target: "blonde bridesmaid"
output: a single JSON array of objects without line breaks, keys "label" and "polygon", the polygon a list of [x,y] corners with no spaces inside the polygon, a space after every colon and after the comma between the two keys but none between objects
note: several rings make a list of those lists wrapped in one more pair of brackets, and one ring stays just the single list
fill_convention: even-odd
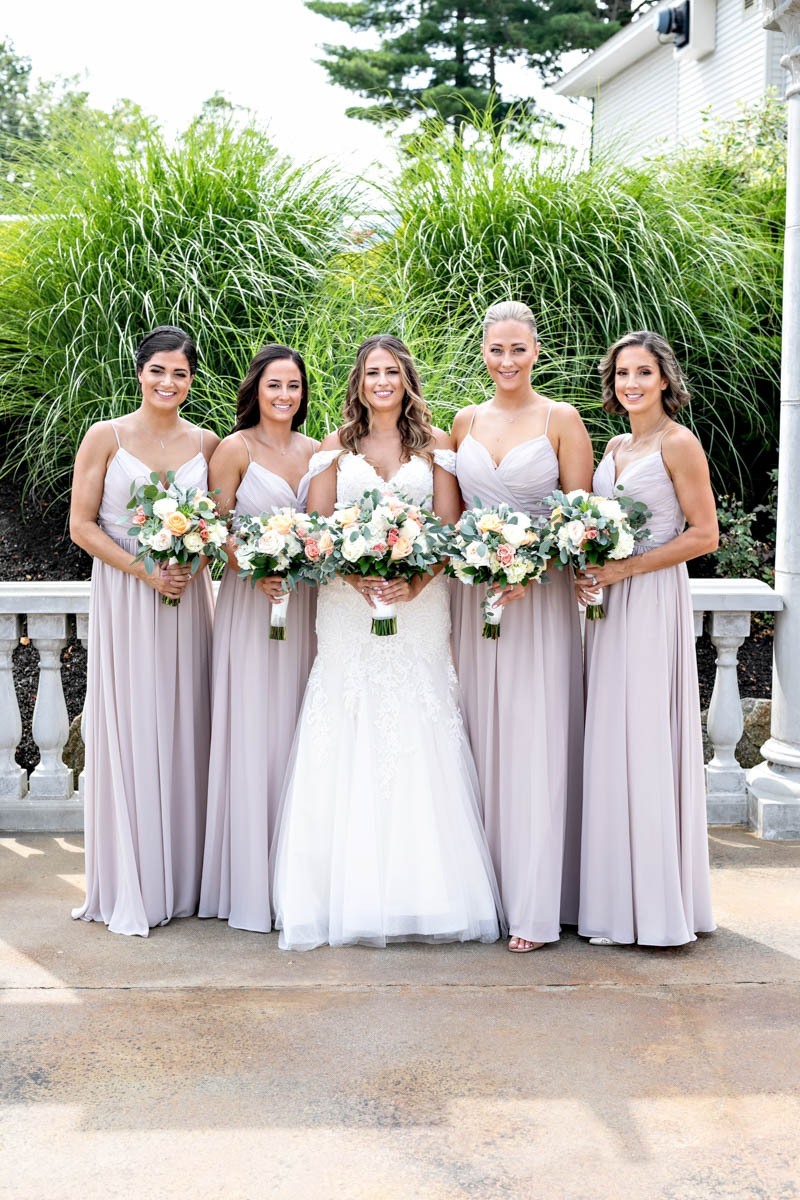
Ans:
[{"label": "blonde bridesmaid", "polygon": [[[547,583],[505,588],[500,639],[482,639],[481,604],[487,589],[453,584],[454,654],[461,687],[461,700],[483,795],[485,825],[510,932],[509,951],[525,954],[559,938],[561,920],[577,924],[577,903],[582,715],[581,645],[577,606],[570,573],[550,570]],[[551,401],[534,389],[530,378],[541,348],[532,311],[523,303],[503,302],[490,308],[484,320],[483,359],[496,389],[488,403],[461,409],[453,424],[458,479],[464,505],[506,503],[529,514],[547,511],[541,499],[555,488],[587,488],[591,479],[592,453],[589,436],[575,407]]]}]

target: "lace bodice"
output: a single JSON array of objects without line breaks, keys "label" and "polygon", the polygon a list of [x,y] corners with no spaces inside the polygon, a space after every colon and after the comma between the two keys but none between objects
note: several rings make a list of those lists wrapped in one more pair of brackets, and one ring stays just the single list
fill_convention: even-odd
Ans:
[{"label": "lace bodice", "polygon": [[[309,464],[309,476],[313,477],[326,469],[337,459],[337,502],[350,503],[360,500],[364,493],[376,488],[385,491],[390,491],[404,499],[423,507],[430,507],[433,500],[433,469],[425,459],[416,455],[402,465],[390,480],[384,480],[363,454],[343,453],[335,449],[315,452]],[[455,456],[452,451],[435,450],[434,459],[437,466],[454,473]]]}]

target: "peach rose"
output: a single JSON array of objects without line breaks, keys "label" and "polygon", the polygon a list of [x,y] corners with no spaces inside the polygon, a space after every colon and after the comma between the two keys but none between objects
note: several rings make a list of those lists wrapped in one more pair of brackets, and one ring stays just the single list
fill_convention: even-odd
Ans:
[{"label": "peach rose", "polygon": [[515,550],[510,546],[506,544],[502,544],[497,549],[497,557],[500,563],[505,567],[509,566],[515,557]]},{"label": "peach rose", "polygon": [[492,532],[499,532],[502,527],[502,522],[500,518],[496,513],[488,512],[483,515],[478,522],[478,528],[481,533]]},{"label": "peach rose", "polygon": [[318,560],[320,556],[320,546],[314,539],[308,538],[305,544],[305,555],[308,560],[314,562]]},{"label": "peach rose", "polygon": [[189,518],[185,516],[181,511],[177,510],[167,516],[164,522],[164,526],[173,536],[182,536],[189,528],[191,523]]},{"label": "peach rose", "polygon": [[396,561],[408,557],[412,551],[413,547],[411,541],[402,535],[400,535],[392,547],[390,557],[392,561]]},{"label": "peach rose", "polygon": [[321,553],[328,557],[332,553],[334,546],[333,537],[329,530],[324,530],[320,535],[318,545]]},{"label": "peach rose", "polygon": [[271,516],[267,527],[282,535],[288,535],[292,530],[293,518],[290,514],[278,513]]}]

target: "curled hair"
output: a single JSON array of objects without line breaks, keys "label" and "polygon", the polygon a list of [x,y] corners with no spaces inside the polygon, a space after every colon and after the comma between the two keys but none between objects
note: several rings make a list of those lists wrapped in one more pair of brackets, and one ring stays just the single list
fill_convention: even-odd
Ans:
[{"label": "curled hair", "polygon": [[381,334],[366,339],[359,347],[355,363],[349,375],[339,436],[344,451],[358,453],[360,441],[370,433],[370,412],[365,396],[364,385],[367,356],[375,349],[386,349],[397,362],[404,393],[398,426],[401,442],[401,461],[407,461],[416,454],[432,462],[433,458],[431,447],[433,439],[430,412],[423,398],[420,380],[410,352],[403,342],[391,335]]},{"label": "curled hair", "polygon": [[135,360],[137,373],[141,373],[148,361],[158,353],[165,352],[180,351],[185,355],[192,375],[196,373],[198,360],[196,346],[193,340],[182,328],[165,325],[156,327],[144,336],[136,352]]},{"label": "curled hair", "polygon": [[301,402],[291,421],[292,430],[298,430],[306,420],[308,408],[308,383],[306,369],[302,356],[293,348],[280,344],[269,344],[258,351],[252,359],[246,376],[238,388],[236,420],[233,433],[259,424],[260,410],[258,394],[261,377],[268,366],[274,362],[290,360],[298,369],[301,382]]},{"label": "curled hair", "polygon": [[483,323],[483,335],[485,341],[492,326],[501,322],[514,321],[524,324],[531,334],[534,343],[539,342],[536,320],[532,311],[526,304],[516,301],[504,301],[493,305],[486,312]]},{"label": "curled hair", "polygon": [[632,346],[639,346],[647,351],[656,359],[662,376],[668,383],[662,394],[663,409],[672,418],[680,408],[689,403],[691,395],[674,352],[668,342],[659,334],[647,330],[627,333],[611,346],[598,365],[602,383],[602,407],[608,413],[625,413],[625,408],[616,397],[615,382],[617,357],[621,351]]}]

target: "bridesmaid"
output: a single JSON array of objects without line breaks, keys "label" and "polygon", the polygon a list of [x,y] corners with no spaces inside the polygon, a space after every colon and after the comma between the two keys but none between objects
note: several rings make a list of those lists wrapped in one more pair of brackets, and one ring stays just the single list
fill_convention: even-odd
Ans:
[{"label": "bridesmaid", "polygon": [[[561,920],[577,924],[577,904],[582,706],[580,629],[571,576],[552,569],[546,583],[504,589],[501,637],[492,641],[481,638],[483,587],[453,586],[454,654],[461,687],[461,699],[484,798],[486,829],[510,931],[509,951],[525,954],[559,938]],[[527,512],[545,511],[540,500],[558,486],[567,491],[590,486],[592,447],[579,413],[569,404],[552,402],[532,389],[531,373],[540,349],[534,315],[523,303],[505,302],[489,308],[484,321],[483,359],[496,388],[489,402],[460,410],[453,424],[458,478],[464,505],[505,503]]]},{"label": "bridesmaid", "polygon": [[[139,544],[129,536],[131,484],[174,469],[179,485],[207,488],[207,459],[218,444],[217,436],[182,419],[178,410],[187,397],[197,365],[196,346],[182,329],[162,325],[147,335],[136,353],[136,366],[143,399],[137,410],[114,421],[100,421],[88,430],[76,456],[70,520],[71,539],[93,556],[85,717],[86,763],[85,824],[87,900],[72,916],[106,923],[113,932],[147,936],[150,928],[197,911],[207,779],[212,600],[208,570],[192,577],[187,567],[178,564],[147,574],[142,562],[133,561]],[[162,604],[163,596],[181,600],[177,608]]]},{"label": "bridesmaid", "polygon": [[686,561],[717,549],[717,519],[706,459],[697,437],[672,418],[690,398],[673,350],[659,334],[635,331],[614,344],[600,363],[605,411],[629,414],[630,432],[611,439],[593,480],[596,493],[611,497],[619,489],[650,507],[651,548],[620,561],[583,573],[577,581],[579,599],[586,602],[596,584],[604,588],[605,620],[586,623],[586,725],[581,885],[579,932],[594,944],[636,943],[657,946],[682,945],[715,928],[711,914],[703,762],[693,620]]},{"label": "bridesmaid", "polygon": [[[236,562],[232,558],[220,587],[214,625],[212,726],[207,821],[199,915],[221,917],[237,928],[269,933],[271,926],[268,855],[282,783],[304,690],[316,647],[314,628],[315,592],[302,584],[290,595],[285,642],[269,640],[270,602],[282,596],[282,580],[276,576],[259,580],[255,586],[237,576]],[[218,500],[221,511],[256,515],[280,506],[304,510],[308,488],[308,464],[317,444],[299,431],[307,416],[308,388],[305,364],[298,352],[284,345],[269,345],[258,351],[238,392],[237,419],[233,433],[221,442],[210,466],[210,485],[221,490]]]}]

